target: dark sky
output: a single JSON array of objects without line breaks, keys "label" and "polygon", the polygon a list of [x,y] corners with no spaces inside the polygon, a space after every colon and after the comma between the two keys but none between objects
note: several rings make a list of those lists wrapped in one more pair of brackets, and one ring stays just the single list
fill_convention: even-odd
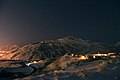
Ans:
[{"label": "dark sky", "polygon": [[115,42],[120,40],[120,1],[118,0],[0,0],[0,43],[24,43],[35,42],[48,39],[55,39],[61,37],[70,35],[71,36],[76,36],[84,39],[88,39],[93,41],[110,42]]}]

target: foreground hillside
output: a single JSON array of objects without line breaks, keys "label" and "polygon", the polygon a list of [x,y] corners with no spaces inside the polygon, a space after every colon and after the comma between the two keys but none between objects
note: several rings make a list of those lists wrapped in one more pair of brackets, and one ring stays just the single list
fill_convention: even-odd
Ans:
[{"label": "foreground hillside", "polygon": [[91,53],[103,52],[104,53],[109,52],[109,51],[108,47],[107,47],[102,44],[94,42],[92,42],[88,40],[82,40],[82,39],[69,36],[67,37],[54,40],[43,41],[36,43],[26,45],[22,47],[18,48],[19,49],[10,53],[6,54],[2,57],[0,59],[5,59],[20,60],[39,60],[43,59],[43,60],[47,58],[51,58],[55,57],[54,58],[65,54],[68,53],[82,54]]},{"label": "foreground hillside", "polygon": [[[94,61],[79,60],[74,57],[72,57],[68,55],[63,55],[65,56],[62,56],[58,58],[45,67],[44,68],[43,70],[36,73],[30,76],[23,78],[18,78],[14,80],[22,80],[20,79],[25,80],[119,80],[120,78],[120,60],[119,58],[109,59],[103,60],[105,59],[93,60]],[[39,62],[35,64],[37,67],[40,66]]]}]

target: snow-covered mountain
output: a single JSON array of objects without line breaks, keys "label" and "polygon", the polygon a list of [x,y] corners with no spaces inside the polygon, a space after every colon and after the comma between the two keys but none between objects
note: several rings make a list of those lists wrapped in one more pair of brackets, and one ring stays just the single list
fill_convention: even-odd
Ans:
[{"label": "snow-covered mountain", "polygon": [[94,42],[87,40],[83,40],[83,39],[70,36],[66,37],[54,40],[43,41],[36,43],[29,44],[22,47],[18,49],[18,50],[11,53],[9,53],[0,58],[1,59],[8,59],[23,60],[38,60],[42,59],[51,58],[57,57],[63,55],[67,53],[72,54],[70,53],[79,54],[94,53],[102,52],[104,53],[109,52],[109,49],[101,44],[96,42]]}]

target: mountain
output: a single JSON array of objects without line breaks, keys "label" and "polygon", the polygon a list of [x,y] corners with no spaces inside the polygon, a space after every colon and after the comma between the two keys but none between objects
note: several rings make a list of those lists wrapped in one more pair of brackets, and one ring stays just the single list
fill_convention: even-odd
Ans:
[{"label": "mountain", "polygon": [[120,52],[120,41],[118,42],[114,45],[115,51]]},{"label": "mountain", "polygon": [[37,60],[49,58],[53,58],[63,55],[67,53],[72,54],[72,53],[77,54],[95,53],[101,52],[105,53],[110,51],[109,50],[106,46],[104,46],[101,44],[96,42],[88,41],[90,40],[85,40],[78,38],[70,36],[66,37],[54,40],[41,41],[41,42],[29,44],[19,48],[18,50],[10,53],[6,54],[2,57],[0,59],[6,59],[21,60]]},{"label": "mountain", "polygon": [[0,47],[0,51],[14,51],[18,49],[20,47],[16,45],[1,45]]},{"label": "mountain", "polygon": [[120,41],[116,43],[115,46],[120,47]]}]

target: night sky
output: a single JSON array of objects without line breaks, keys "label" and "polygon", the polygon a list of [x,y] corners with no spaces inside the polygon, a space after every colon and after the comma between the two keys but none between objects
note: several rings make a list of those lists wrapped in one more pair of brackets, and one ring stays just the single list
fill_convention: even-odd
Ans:
[{"label": "night sky", "polygon": [[0,44],[5,43],[26,43],[37,42],[43,40],[54,39],[67,36],[72,36],[79,37],[83,39],[88,39],[94,41],[107,42],[111,43],[116,42],[120,40],[120,1],[118,0],[0,0]]}]

